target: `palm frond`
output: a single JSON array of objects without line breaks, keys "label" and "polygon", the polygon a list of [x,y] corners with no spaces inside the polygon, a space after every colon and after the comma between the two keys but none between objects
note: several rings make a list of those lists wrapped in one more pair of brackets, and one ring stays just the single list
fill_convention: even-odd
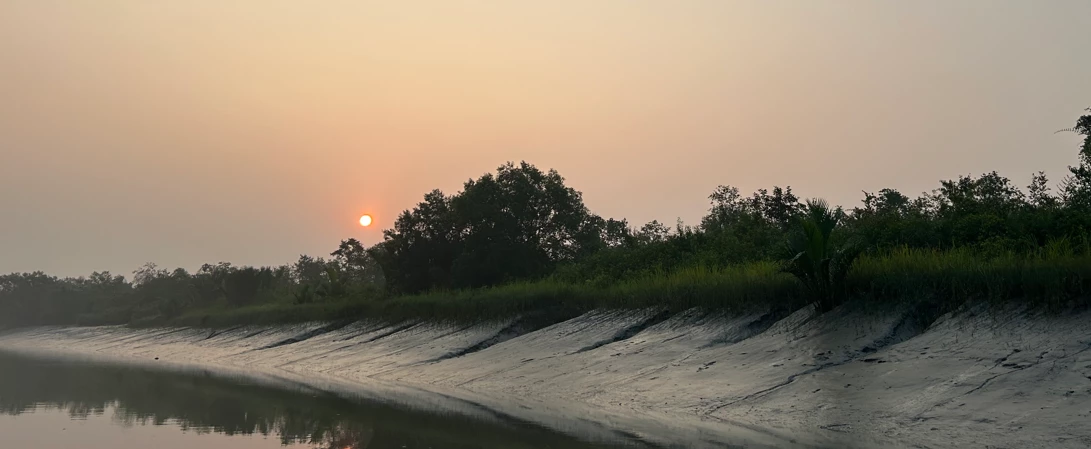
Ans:
[{"label": "palm frond", "polygon": [[802,233],[794,240],[788,242],[788,247],[795,252],[795,256],[782,263],[781,271],[794,275],[803,285],[805,291],[810,295],[813,305],[820,311],[828,311],[835,307],[843,295],[844,279],[850,267],[863,250],[863,246],[854,242],[846,247],[835,250],[830,248],[831,236],[838,225],[843,215],[841,208],[831,208],[826,200],[818,199],[807,200],[806,214],[800,225]]}]

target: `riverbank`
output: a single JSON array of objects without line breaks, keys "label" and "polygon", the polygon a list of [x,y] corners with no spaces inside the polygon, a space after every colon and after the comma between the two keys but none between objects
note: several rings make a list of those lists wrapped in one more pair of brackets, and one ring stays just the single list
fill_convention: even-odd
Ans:
[{"label": "riverbank", "polygon": [[[805,306],[807,295],[798,279],[783,271],[782,263],[754,262],[718,268],[692,267],[669,272],[657,272],[620,281],[602,283],[552,279],[518,282],[494,287],[377,298],[351,296],[343,300],[301,304],[283,302],[237,307],[217,307],[189,310],[175,317],[157,316],[132,322],[137,327],[188,326],[226,328],[241,325],[268,325],[320,321],[334,321],[367,317],[390,321],[423,320],[468,324],[489,320],[507,320],[526,315],[572,318],[595,310],[630,311],[658,307],[680,310],[698,308],[733,315],[744,315],[772,310],[789,311]],[[899,307],[927,307],[943,311],[955,310],[969,302],[1017,304],[1056,311],[1087,303],[1091,289],[1091,246],[1078,252],[1042,250],[1032,254],[1008,253],[987,257],[967,249],[929,250],[903,248],[881,254],[865,255],[858,259],[842,284],[844,299],[888,312]]]},{"label": "riverbank", "polygon": [[[534,318],[514,318],[479,324],[440,324],[412,321],[393,323],[364,321],[265,326],[239,326],[216,330],[197,328],[55,327],[10,330],[0,335],[0,350],[206,367],[307,382],[321,388],[422,391],[473,402],[515,417],[563,426],[584,422],[638,435],[662,443],[684,438],[684,447],[722,447],[722,443],[835,447],[967,447],[1086,447],[1090,444],[1091,390],[1091,311],[1045,315],[1010,307],[981,305],[928,320],[920,309],[904,307],[895,312],[872,313],[850,305],[817,316],[809,307],[785,314],[757,312],[737,317],[688,311],[672,313],[657,309],[588,313],[543,327]],[[761,441],[765,432],[780,439]]]}]

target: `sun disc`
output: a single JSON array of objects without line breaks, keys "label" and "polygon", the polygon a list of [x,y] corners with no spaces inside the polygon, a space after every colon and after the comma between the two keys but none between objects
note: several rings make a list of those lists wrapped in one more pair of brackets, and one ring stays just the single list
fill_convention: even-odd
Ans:
[{"label": "sun disc", "polygon": [[361,216],[359,220],[360,225],[366,227],[371,225],[373,220],[371,216],[366,214],[362,216]]}]

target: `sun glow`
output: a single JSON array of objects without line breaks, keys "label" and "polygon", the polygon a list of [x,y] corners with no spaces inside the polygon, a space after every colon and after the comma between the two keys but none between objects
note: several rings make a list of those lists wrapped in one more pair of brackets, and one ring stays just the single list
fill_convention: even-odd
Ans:
[{"label": "sun glow", "polygon": [[371,225],[373,220],[371,216],[366,214],[360,217],[359,222],[361,226],[367,227]]}]

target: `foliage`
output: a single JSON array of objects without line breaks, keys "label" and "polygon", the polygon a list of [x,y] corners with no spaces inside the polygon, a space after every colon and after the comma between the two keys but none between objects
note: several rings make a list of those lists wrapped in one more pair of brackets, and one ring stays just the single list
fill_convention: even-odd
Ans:
[{"label": "foliage", "polygon": [[500,166],[495,174],[489,173],[465,183],[463,191],[451,196],[434,189],[414,209],[405,211],[396,220],[393,228],[384,232],[385,240],[370,251],[382,267],[393,291],[410,293],[439,288],[467,288],[489,286],[522,279],[540,278],[551,273],[558,263],[571,261],[605,247],[621,245],[631,239],[625,222],[603,219],[590,213],[583,203],[582,194],[564,184],[564,179],[554,170],[544,172],[523,161],[517,166],[511,163]]},{"label": "foliage", "polygon": [[382,273],[356,240],[343,241],[331,260],[301,256],[296,264],[276,267],[236,267],[229,263],[205,264],[192,274],[181,268],[169,271],[149,263],[135,270],[131,283],[121,276],[97,272],[86,278],[58,278],[41,272],[0,275],[0,310],[7,312],[0,315],[0,325],[87,324],[157,323],[173,319],[191,310],[244,308],[260,304],[305,304],[342,301],[346,298],[372,298],[382,296]]},{"label": "foliage", "polygon": [[[1062,196],[1065,203],[1079,207],[1086,212],[1091,212],[1091,114],[1080,116],[1075,126],[1061,131],[1073,132],[1085,137],[1080,148],[1078,165],[1069,167],[1070,174],[1064,180],[1062,184]],[[1087,112],[1091,112],[1090,107]]]},{"label": "foliage", "polygon": [[822,312],[830,310],[839,305],[845,296],[844,280],[852,264],[859,255],[862,248],[858,245],[850,245],[836,250],[832,246],[832,235],[844,215],[840,207],[831,209],[827,202],[820,199],[807,201],[805,216],[799,221],[802,232],[791,241],[790,246],[796,255],[785,262],[782,269],[800,280],[807,294],[817,309]]},{"label": "foliage", "polygon": [[[698,266],[667,272],[652,273],[605,285],[578,284],[550,279],[518,282],[498,287],[424,293],[392,297],[383,301],[354,300],[303,305],[267,304],[241,308],[193,310],[171,321],[176,325],[225,327],[241,324],[263,324],[333,320],[362,317],[393,321],[430,320],[468,323],[505,318],[547,310],[560,319],[596,309],[642,309],[654,307],[678,311],[692,308],[735,314],[790,310],[807,304],[802,285],[773,262],[752,262],[715,269]],[[986,257],[966,248],[948,250],[899,248],[887,252],[861,254],[844,278],[844,298],[883,308],[901,304],[926,302],[948,311],[972,301],[1020,301],[1054,310],[1086,304],[1091,297],[1091,238],[1077,242],[1054,244],[1033,254]]]},{"label": "foliage", "polygon": [[[861,204],[846,210],[819,202],[802,203],[790,187],[762,189],[746,197],[736,187],[721,185],[709,195],[709,209],[697,227],[677,223],[672,229],[656,220],[634,229],[624,220],[605,219],[588,211],[580,192],[568,186],[556,170],[543,171],[527,163],[508,163],[467,183],[454,196],[435,190],[397,218],[380,243],[368,248],[355,239],[344,240],[328,259],[303,255],[293,264],[276,267],[236,267],[229,263],[205,264],[192,274],[181,268],[170,271],[148,264],[134,271],[132,281],[109,273],[94,273],[88,277],[60,278],[39,272],[0,275],[0,325],[158,323],[172,321],[198,325],[253,320],[289,320],[368,315],[393,317],[480,318],[543,309],[578,311],[591,307],[694,306],[739,310],[751,307],[786,306],[808,298],[824,311],[851,297],[879,302],[916,295],[954,302],[959,298],[1012,299],[1057,304],[1087,295],[1087,271],[1079,264],[1088,262],[1091,231],[1091,115],[1083,115],[1068,131],[1084,136],[1077,163],[1055,192],[1044,172],[1034,173],[1025,191],[996,172],[941,181],[936,189],[913,198],[891,188],[864,193]],[[775,268],[782,265],[802,283]]]}]

